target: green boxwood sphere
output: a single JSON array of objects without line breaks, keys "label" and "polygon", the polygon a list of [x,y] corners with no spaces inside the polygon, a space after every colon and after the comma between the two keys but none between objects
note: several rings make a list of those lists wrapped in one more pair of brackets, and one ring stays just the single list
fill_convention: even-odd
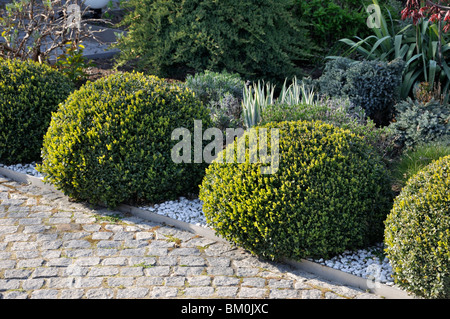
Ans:
[{"label": "green boxwood sphere", "polygon": [[[250,160],[249,154],[255,154],[256,146],[248,146],[250,138],[242,137],[228,147],[218,158],[223,158],[222,164],[217,160],[209,166],[200,189],[200,198],[203,202],[203,209],[208,222],[218,234],[258,255],[273,259],[286,257],[295,259],[328,257],[350,249],[361,247],[382,240],[383,230],[383,222],[392,205],[392,197],[386,169],[372,148],[359,137],[349,131],[318,121],[312,122],[292,122],[270,123],[256,129],[259,133],[263,128],[267,130],[269,145],[267,155],[272,154],[270,129],[279,129],[279,161],[278,170],[273,174],[261,174],[260,169],[264,164]],[[237,160],[237,150],[234,151],[235,162],[226,161],[226,154],[231,148],[242,147],[242,143],[247,143],[248,150],[245,161]]]},{"label": "green boxwood sphere", "polygon": [[450,156],[446,156],[431,163],[418,173],[409,179],[406,185],[395,199],[393,208],[386,220],[385,238],[386,252],[392,266],[394,278],[398,284],[406,290],[418,296],[428,298],[450,298],[450,292]]},{"label": "green boxwood sphere", "polygon": [[73,84],[66,76],[47,65],[29,61],[0,59],[0,163],[7,164],[29,163],[40,160],[43,140],[51,119],[51,113],[57,110],[59,103],[64,101],[74,89]]},{"label": "green boxwood sphere", "polygon": [[38,168],[44,175],[46,180],[72,198],[93,203],[99,203],[114,207],[122,203],[154,203],[197,192],[206,167],[202,164],[186,163],[174,163],[171,157],[171,150],[176,142],[171,139],[172,131],[177,128],[185,128],[193,132],[194,120],[202,120],[205,128],[209,125],[209,114],[198,99],[189,90],[153,76],[148,76],[138,73],[119,73],[88,83],[73,93],[54,115],[44,141],[42,165]]}]

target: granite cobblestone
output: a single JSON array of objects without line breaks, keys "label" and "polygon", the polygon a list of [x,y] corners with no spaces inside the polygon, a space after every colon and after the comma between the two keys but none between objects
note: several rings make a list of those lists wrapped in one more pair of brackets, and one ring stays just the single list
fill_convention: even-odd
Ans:
[{"label": "granite cobblestone", "polygon": [[317,276],[277,263],[261,260],[244,250],[230,244],[201,237],[195,234],[114,211],[73,202],[58,193],[28,185],[24,185],[0,176],[0,299],[132,299],[155,298],[244,298],[364,299],[380,298],[362,290],[331,283]]}]

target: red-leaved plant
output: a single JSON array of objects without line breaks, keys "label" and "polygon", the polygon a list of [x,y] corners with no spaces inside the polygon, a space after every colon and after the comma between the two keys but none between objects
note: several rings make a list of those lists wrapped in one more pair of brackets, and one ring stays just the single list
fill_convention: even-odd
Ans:
[{"label": "red-leaved plant", "polygon": [[[448,22],[450,21],[450,2],[449,0],[430,1],[428,0],[408,0],[405,8],[401,11],[402,19],[412,18],[414,24],[416,24],[419,20],[423,18],[428,17],[431,22],[436,22],[440,23],[441,21]],[[447,23],[442,30],[447,33],[450,28],[450,23]]]}]

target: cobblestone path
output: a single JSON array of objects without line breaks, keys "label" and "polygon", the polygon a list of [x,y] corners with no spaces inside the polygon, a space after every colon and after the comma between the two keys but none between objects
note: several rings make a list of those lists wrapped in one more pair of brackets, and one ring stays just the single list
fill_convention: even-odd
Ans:
[{"label": "cobblestone path", "polygon": [[332,299],[337,298],[354,299],[381,298],[361,290],[330,283],[314,275],[296,270],[286,265],[263,261],[243,250],[223,242],[218,242],[184,231],[105,209],[96,209],[80,203],[75,203],[56,193],[29,185],[24,185],[0,176],[0,299],[24,298],[37,299],[101,299],[186,298],[271,298]]}]

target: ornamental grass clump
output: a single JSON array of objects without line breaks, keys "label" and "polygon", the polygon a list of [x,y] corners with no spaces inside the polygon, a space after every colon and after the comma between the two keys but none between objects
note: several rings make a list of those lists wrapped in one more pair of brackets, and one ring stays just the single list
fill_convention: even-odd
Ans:
[{"label": "ornamental grass clump", "polygon": [[203,121],[204,127],[208,127],[210,117],[207,110],[190,90],[152,76],[148,76],[138,73],[119,73],[93,82],[89,82],[71,95],[53,116],[49,129],[44,140],[42,165],[38,169],[45,175],[45,179],[74,199],[104,204],[112,208],[122,203],[154,203],[197,192],[205,169],[204,164],[174,163],[171,157],[171,150],[176,142],[170,137],[175,128],[183,127],[193,132],[194,119]]},{"label": "ornamental grass clump", "polygon": [[[279,166],[272,174],[260,174],[264,164],[250,160],[250,154],[257,154],[256,144],[250,144],[245,135],[229,146],[219,155],[218,159],[230,157],[226,153],[234,151],[234,161],[214,161],[208,168],[200,189],[200,198],[203,202],[203,210],[208,222],[218,234],[258,255],[272,259],[290,258],[299,259],[308,257],[325,258],[341,253],[348,249],[356,249],[382,240],[384,227],[383,222],[391,207],[392,197],[387,172],[378,155],[362,138],[351,132],[320,121],[274,122],[257,128],[252,132],[271,132],[267,137],[267,154],[274,154],[276,141],[272,136],[278,129]],[[237,153],[244,145],[248,145],[245,160],[238,160]]]},{"label": "ornamental grass clump", "polygon": [[43,140],[51,119],[51,113],[57,110],[58,104],[64,101],[74,89],[73,83],[66,76],[47,65],[28,60],[24,61],[9,59],[0,59],[0,163],[7,164],[29,163],[40,160],[41,151]]},{"label": "ornamental grass clump", "polygon": [[409,179],[399,196],[395,198],[393,208],[386,220],[385,240],[387,256],[392,266],[394,279],[399,286],[418,296],[428,298],[450,298],[450,251],[449,247],[450,239],[450,156],[446,156],[431,163],[418,173]]}]

